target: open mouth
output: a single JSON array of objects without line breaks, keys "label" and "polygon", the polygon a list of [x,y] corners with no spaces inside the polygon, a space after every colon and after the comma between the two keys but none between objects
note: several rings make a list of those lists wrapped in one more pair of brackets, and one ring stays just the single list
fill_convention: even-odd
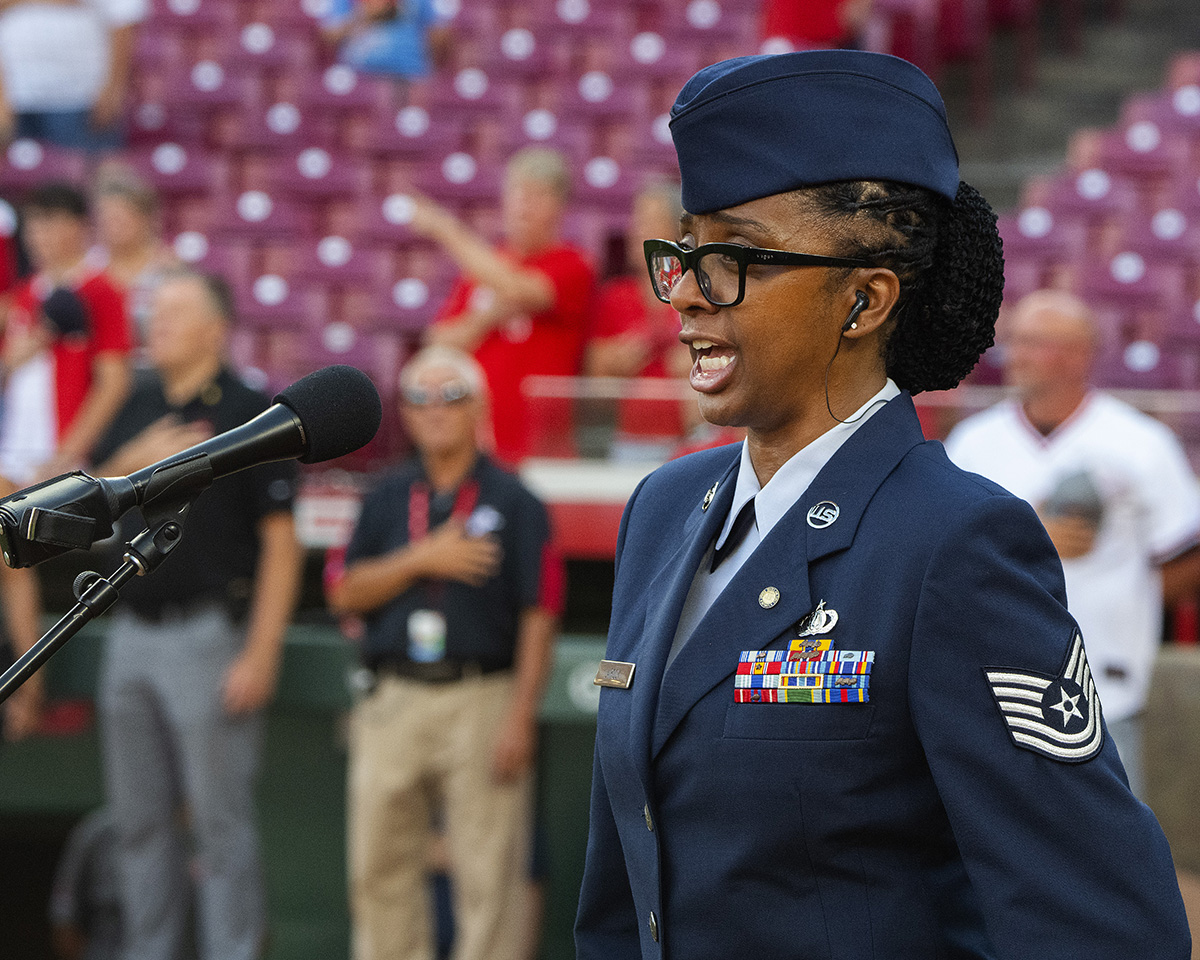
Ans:
[{"label": "open mouth", "polygon": [[691,341],[689,345],[693,359],[693,367],[689,378],[693,388],[706,392],[717,389],[723,385],[727,375],[735,361],[735,354],[731,347],[719,346],[710,340],[699,338]]}]

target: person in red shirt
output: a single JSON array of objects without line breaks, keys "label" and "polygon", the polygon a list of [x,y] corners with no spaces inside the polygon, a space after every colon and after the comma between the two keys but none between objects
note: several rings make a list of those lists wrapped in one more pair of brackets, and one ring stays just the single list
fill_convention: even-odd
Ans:
[{"label": "person in red shirt", "polygon": [[484,369],[491,394],[496,458],[514,465],[530,450],[530,412],[520,386],[529,375],[572,375],[579,374],[587,315],[593,286],[594,272],[582,252],[560,240],[560,231],[571,179],[564,157],[555,150],[528,147],[514,155],[507,165],[502,194],[504,242],[494,247],[448,211],[423,197],[417,200],[411,228],[436,242],[455,261],[462,274],[427,335],[428,342],[452,346],[473,354]]},{"label": "person in red shirt", "polygon": [[763,9],[762,35],[764,40],[785,40],[794,49],[831,48],[855,45],[857,37],[869,16],[872,0],[766,0]]},{"label": "person in red shirt", "polygon": [[664,180],[651,180],[634,197],[629,229],[626,238],[626,272],[603,283],[596,293],[585,357],[585,372],[590,376],[629,377],[633,376],[666,377],[683,376],[691,364],[689,351],[678,339],[680,328],[679,315],[656,297],[646,275],[643,240],[678,237],[682,209],[679,184]]},{"label": "person in red shirt", "polygon": [[0,474],[19,485],[65,472],[85,462],[90,450],[126,398],[130,387],[132,338],[122,295],[104,274],[88,263],[89,222],[86,196],[69,184],[48,184],[31,191],[23,206],[25,243],[37,272],[17,287],[5,322],[2,348],[5,383],[3,419],[0,423]]}]

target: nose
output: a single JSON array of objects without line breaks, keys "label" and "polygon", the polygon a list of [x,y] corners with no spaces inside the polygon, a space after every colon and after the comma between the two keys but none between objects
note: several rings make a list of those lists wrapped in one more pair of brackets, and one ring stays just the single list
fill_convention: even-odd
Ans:
[{"label": "nose", "polygon": [[692,312],[700,312],[713,313],[718,309],[705,298],[700,288],[695,269],[688,269],[683,274],[672,290],[670,296],[670,305],[681,314]]}]

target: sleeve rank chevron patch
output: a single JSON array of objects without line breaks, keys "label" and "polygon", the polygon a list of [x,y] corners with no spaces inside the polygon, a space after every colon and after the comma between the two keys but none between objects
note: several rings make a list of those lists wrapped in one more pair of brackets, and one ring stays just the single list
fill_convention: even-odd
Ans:
[{"label": "sleeve rank chevron patch", "polygon": [[1077,633],[1058,677],[1007,668],[983,668],[986,678],[1013,742],[1018,746],[1063,762],[1076,763],[1091,760],[1100,750],[1104,739],[1100,703],[1086,658],[1081,635]]}]

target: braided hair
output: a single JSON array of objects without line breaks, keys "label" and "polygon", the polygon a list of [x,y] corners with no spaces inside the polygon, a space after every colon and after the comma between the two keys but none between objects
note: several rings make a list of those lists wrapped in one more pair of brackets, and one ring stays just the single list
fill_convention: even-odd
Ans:
[{"label": "braided hair", "polygon": [[994,343],[994,330],[1003,291],[1003,255],[995,215],[985,199],[972,186],[960,181],[954,203],[924,188],[888,181],[839,181],[803,189],[802,193],[835,228],[842,226],[849,249],[844,256],[866,259],[895,272],[900,281],[900,296],[892,312],[894,325],[883,346],[886,373],[902,388],[916,394],[925,390],[954,388],[971,370],[982,353]]}]

